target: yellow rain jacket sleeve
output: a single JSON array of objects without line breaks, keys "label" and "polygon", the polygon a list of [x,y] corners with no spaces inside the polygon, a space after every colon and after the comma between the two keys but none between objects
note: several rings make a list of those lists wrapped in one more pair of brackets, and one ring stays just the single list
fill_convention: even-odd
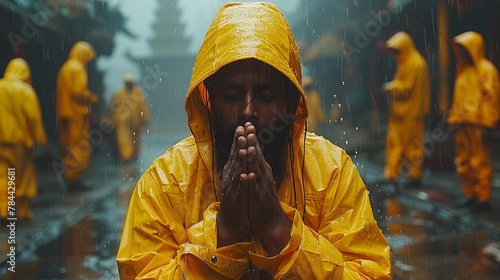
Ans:
[{"label": "yellow rain jacket sleeve", "polygon": [[384,89],[392,95],[392,99],[389,105],[390,112],[395,116],[412,117],[419,117],[424,116],[430,111],[430,79],[428,66],[426,61],[415,48],[413,41],[407,33],[403,32],[398,32],[386,42],[387,47],[400,51],[396,59],[398,64],[393,80],[385,85]]},{"label": "yellow rain jacket sleeve", "polygon": [[460,44],[468,51],[473,62],[473,67],[467,67],[464,62],[462,57],[458,56],[458,63],[457,78],[455,82],[452,105],[448,119],[448,124],[458,124],[465,123],[472,124],[488,128],[493,128],[497,125],[500,118],[500,81],[498,71],[494,65],[484,57],[484,42],[482,37],[479,33],[473,32],[465,32],[454,38],[455,48]]},{"label": "yellow rain jacket sleeve", "polygon": [[64,63],[59,72],[57,80],[57,93],[56,106],[58,118],[70,118],[76,115],[80,116],[89,114],[90,110],[90,104],[96,102],[98,97],[88,90],[88,79],[86,67],[87,63],[95,58],[96,54],[92,46],[88,42],[78,41],[71,49],[68,60]]},{"label": "yellow rain jacket sleeve", "polygon": [[[344,151],[327,140],[310,133],[304,134],[304,125],[308,114],[304,93],[301,87],[300,59],[294,38],[283,16],[274,5],[265,3],[228,3],[223,6],[209,29],[196,60],[186,102],[189,126],[193,135],[172,146],[167,152],[156,160],[140,179],[132,195],[117,256],[121,279],[242,279],[250,261],[258,270],[264,270],[276,279],[391,279],[390,248],[374,219],[367,191],[352,161]],[[290,241],[277,256],[268,256],[258,239],[217,248],[217,232],[216,219],[219,205],[214,194],[219,192],[219,179],[214,169],[212,140],[208,121],[210,104],[203,81],[222,67],[234,61],[249,58],[258,59],[274,67],[287,76],[300,92],[299,106],[295,115],[293,142],[295,178],[286,177],[281,184],[278,195],[284,210],[293,224]],[[294,191],[298,205],[294,209]]]},{"label": "yellow rain jacket sleeve", "polygon": [[45,145],[47,141],[46,133],[44,127],[40,107],[37,96],[30,84],[31,77],[29,67],[26,61],[20,58],[15,58],[7,65],[4,77],[0,82],[0,98],[3,102],[0,102],[0,143],[17,145],[21,145],[27,148],[31,148],[35,145]]}]

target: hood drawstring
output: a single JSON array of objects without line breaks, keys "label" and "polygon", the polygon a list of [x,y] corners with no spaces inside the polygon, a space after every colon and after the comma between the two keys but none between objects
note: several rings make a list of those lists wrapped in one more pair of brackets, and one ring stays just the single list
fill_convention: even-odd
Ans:
[{"label": "hood drawstring", "polygon": [[[216,202],[219,202],[217,193],[216,189],[215,178],[215,149],[214,136],[212,130],[212,120],[211,116],[209,116],[208,125],[208,129],[210,133],[210,138],[212,149],[211,159],[212,171],[212,184],[215,198]],[[205,108],[210,108],[208,107],[210,100],[210,98],[207,92],[207,98],[205,98],[206,102],[205,106],[207,107]]]},{"label": "hood drawstring", "polygon": [[[305,220],[306,210],[306,192],[304,176],[305,164],[305,158],[306,152],[305,150],[306,146],[307,124],[307,120],[305,121],[304,134],[304,139],[303,146],[304,144],[303,153],[303,157],[301,175],[302,176],[301,180],[302,185],[303,205],[302,220],[304,221]],[[293,206],[296,210],[300,212],[298,208],[297,194],[295,181],[294,164],[294,155],[293,144],[291,144],[290,155],[290,164],[292,176],[293,189],[294,201],[294,206]],[[293,141],[293,128],[292,126],[290,141]],[[294,118],[293,123],[295,120]]]},{"label": "hood drawstring", "polygon": [[304,178],[305,178],[304,174],[305,166],[306,146],[306,142],[307,130],[308,124],[306,119],[305,123],[304,132],[304,139],[303,146],[304,144],[303,150],[303,154],[302,171],[301,169],[302,175],[302,179],[301,177],[302,183],[303,203],[303,213],[302,220],[305,221],[306,209],[306,193],[305,182]]}]

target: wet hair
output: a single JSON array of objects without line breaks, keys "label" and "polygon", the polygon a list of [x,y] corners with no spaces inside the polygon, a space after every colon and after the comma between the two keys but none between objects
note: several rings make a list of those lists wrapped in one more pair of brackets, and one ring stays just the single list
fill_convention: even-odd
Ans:
[{"label": "wet hair", "polygon": [[288,78],[286,81],[285,87],[286,91],[289,95],[287,98],[287,108],[290,108],[290,113],[292,113],[295,115],[298,106],[300,94],[300,92],[295,86]]}]

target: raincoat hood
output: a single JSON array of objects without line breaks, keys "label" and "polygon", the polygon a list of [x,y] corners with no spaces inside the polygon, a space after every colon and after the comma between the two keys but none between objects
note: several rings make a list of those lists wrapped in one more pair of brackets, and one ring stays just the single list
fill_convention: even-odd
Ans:
[{"label": "raincoat hood", "polygon": [[386,46],[389,48],[394,49],[399,51],[399,55],[397,56],[397,60],[399,61],[407,59],[408,56],[413,53],[417,51],[416,50],[414,43],[412,39],[407,33],[401,31],[394,34],[388,41],[387,39]]},{"label": "raincoat hood", "polygon": [[20,58],[14,58],[9,62],[7,66],[4,74],[5,78],[18,79],[23,81],[27,83],[29,83],[31,79],[31,76],[30,69],[28,64],[24,59]]},{"label": "raincoat hood", "polygon": [[96,57],[96,53],[93,47],[88,43],[84,41],[80,41],[76,43],[75,43],[71,49],[69,55],[69,59],[72,59],[77,60],[84,64],[88,64],[87,63],[92,60]]},{"label": "raincoat hood", "polygon": [[[463,46],[468,52],[471,57],[473,62],[475,66],[478,66],[481,60],[485,59],[484,54],[484,41],[482,36],[478,32],[469,31],[459,35],[454,38],[454,44],[455,42],[454,49],[459,45]],[[459,69],[462,69],[464,65],[463,57],[457,56],[458,63],[459,65]],[[457,49],[454,50],[457,51]]]},{"label": "raincoat hood", "polygon": [[300,93],[294,126],[294,140],[298,139],[303,131],[304,124],[307,117],[307,109],[303,90],[301,86],[301,70],[300,59],[297,46],[290,28],[283,15],[274,4],[258,2],[260,3],[228,3],[222,6],[207,32],[195,62],[185,104],[190,129],[198,145],[211,139],[209,128],[209,109],[208,92],[202,82],[225,66],[233,62],[246,59],[256,59],[273,67],[286,76],[294,85]]}]

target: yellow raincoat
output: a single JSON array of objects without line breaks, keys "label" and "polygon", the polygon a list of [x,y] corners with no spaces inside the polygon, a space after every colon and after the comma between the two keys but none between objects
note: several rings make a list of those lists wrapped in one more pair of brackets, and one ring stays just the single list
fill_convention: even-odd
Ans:
[{"label": "yellow raincoat", "polygon": [[94,59],[96,54],[92,46],[86,42],[80,41],[74,45],[70,51],[68,60],[64,63],[59,72],[57,79],[57,91],[56,104],[58,128],[61,148],[61,159],[65,171],[64,175],[69,185],[79,181],[83,172],[88,168],[90,157],[89,123],[88,116],[90,112],[90,104],[98,101],[98,97],[88,90],[88,79],[86,67],[87,63]]},{"label": "yellow raincoat", "polygon": [[111,110],[113,115],[113,122],[116,129],[116,133],[118,150],[123,160],[127,161],[137,156],[139,152],[139,145],[141,129],[149,120],[149,112],[147,107],[146,98],[138,86],[134,85],[130,92],[124,87],[118,90],[113,97],[111,106]]},{"label": "yellow raincoat", "polygon": [[423,156],[423,150],[424,119],[430,109],[430,77],[427,62],[416,49],[410,36],[404,32],[398,32],[386,42],[387,47],[399,51],[399,53],[396,58],[398,65],[393,80],[385,85],[384,88],[390,95],[389,102],[389,116],[386,146],[386,164],[384,172],[384,177],[388,180],[396,180],[400,175],[402,165],[408,169],[409,177],[414,180],[420,180],[422,172]]},{"label": "yellow raincoat", "polygon": [[32,149],[37,145],[46,145],[47,139],[42,120],[40,107],[37,96],[30,84],[31,75],[29,67],[26,61],[20,58],[15,58],[9,62],[5,71],[4,78],[0,80],[0,168],[1,172],[0,177],[0,218],[8,217],[7,207],[8,203],[8,192],[14,191],[8,186],[7,168],[15,168],[15,199],[18,218],[30,218],[29,199],[37,195],[36,176],[33,161],[33,154]]},{"label": "yellow raincoat", "polygon": [[480,202],[486,202],[490,200],[491,194],[491,187],[492,165],[490,151],[490,144],[483,133],[483,129],[492,129],[497,125],[500,118],[500,83],[498,71],[493,64],[484,57],[484,44],[482,36],[475,32],[466,32],[454,37],[454,44],[455,52],[458,53],[458,45],[464,46],[471,58],[473,65],[466,65],[463,56],[457,55],[458,67],[451,109],[447,120],[448,124],[457,127],[455,134],[456,165],[457,171],[461,178],[465,195],[469,199],[475,198]]},{"label": "yellow raincoat", "polygon": [[[265,3],[228,3],[222,7],[209,29],[196,60],[186,100],[186,110],[192,135],[176,144],[156,160],[138,182],[131,199],[117,256],[117,260],[121,279],[241,279],[250,261],[258,270],[264,270],[278,279],[390,279],[390,248],[374,219],[367,191],[352,161],[344,151],[324,138],[303,131],[308,110],[301,84],[301,72],[297,46],[284,17],[274,5]],[[252,57],[273,66],[289,78],[301,93],[294,125],[293,148],[294,154],[293,166],[295,177],[285,176],[279,190],[279,199],[284,210],[292,222],[291,239],[279,255],[269,257],[258,242],[244,242],[217,248],[217,236],[216,219],[219,206],[214,191],[219,192],[219,177],[212,178],[214,165],[212,141],[208,120],[208,93],[202,82],[228,63]],[[298,206],[294,208],[294,185]]]}]

